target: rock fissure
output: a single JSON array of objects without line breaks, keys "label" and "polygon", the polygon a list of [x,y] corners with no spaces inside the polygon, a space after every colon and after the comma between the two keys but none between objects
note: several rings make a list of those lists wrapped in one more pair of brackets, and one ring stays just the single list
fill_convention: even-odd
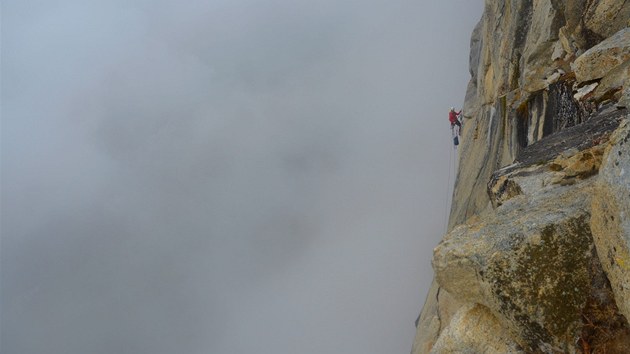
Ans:
[{"label": "rock fissure", "polygon": [[441,332],[442,328],[442,321],[440,312],[439,301],[440,287],[438,287],[437,290],[435,298],[437,306],[437,312],[436,312],[438,324],[438,333]]}]

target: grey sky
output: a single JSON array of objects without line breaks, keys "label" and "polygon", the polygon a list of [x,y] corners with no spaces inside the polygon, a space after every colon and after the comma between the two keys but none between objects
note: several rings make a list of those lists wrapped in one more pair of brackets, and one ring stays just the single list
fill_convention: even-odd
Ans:
[{"label": "grey sky", "polygon": [[467,82],[469,37],[483,10],[482,0],[414,1],[407,0],[319,1],[271,0],[159,1],[137,0],[6,0],[2,5],[1,250],[1,351],[5,354],[102,354],[408,353],[415,330],[413,323],[421,307],[432,276],[429,257],[443,230],[450,140],[446,113],[449,106],[461,106]]}]

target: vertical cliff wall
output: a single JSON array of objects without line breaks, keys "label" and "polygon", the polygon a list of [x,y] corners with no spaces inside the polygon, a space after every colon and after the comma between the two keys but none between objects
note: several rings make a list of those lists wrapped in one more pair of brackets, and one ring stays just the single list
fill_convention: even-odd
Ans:
[{"label": "vertical cliff wall", "polygon": [[630,128],[626,106],[630,106],[630,0],[486,0],[484,15],[472,33],[470,61],[471,78],[463,107],[464,125],[459,153],[459,164],[447,234],[434,251],[433,264],[435,279],[418,321],[413,353],[630,353],[630,200]]}]

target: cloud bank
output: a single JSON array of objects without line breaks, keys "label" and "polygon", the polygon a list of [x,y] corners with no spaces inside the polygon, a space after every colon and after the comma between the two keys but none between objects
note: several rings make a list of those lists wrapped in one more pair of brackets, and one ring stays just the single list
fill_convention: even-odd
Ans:
[{"label": "cloud bank", "polygon": [[468,43],[471,30],[481,14],[482,1],[290,1],[286,0],[186,1],[8,0],[2,8],[2,229],[1,250],[2,352],[7,354],[162,353],[220,354],[249,353],[407,353],[412,343],[415,320],[431,280],[430,256],[443,231],[451,144],[446,109],[462,103],[468,76]]}]

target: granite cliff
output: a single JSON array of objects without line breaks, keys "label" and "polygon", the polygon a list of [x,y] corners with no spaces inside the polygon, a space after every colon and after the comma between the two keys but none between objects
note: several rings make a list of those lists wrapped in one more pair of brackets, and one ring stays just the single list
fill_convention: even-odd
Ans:
[{"label": "granite cliff", "polygon": [[452,206],[447,234],[435,249],[432,263],[435,273],[434,281],[419,318],[412,353],[630,353],[630,150],[630,0],[486,0],[484,14],[471,35],[470,80],[463,108],[464,120]]}]

